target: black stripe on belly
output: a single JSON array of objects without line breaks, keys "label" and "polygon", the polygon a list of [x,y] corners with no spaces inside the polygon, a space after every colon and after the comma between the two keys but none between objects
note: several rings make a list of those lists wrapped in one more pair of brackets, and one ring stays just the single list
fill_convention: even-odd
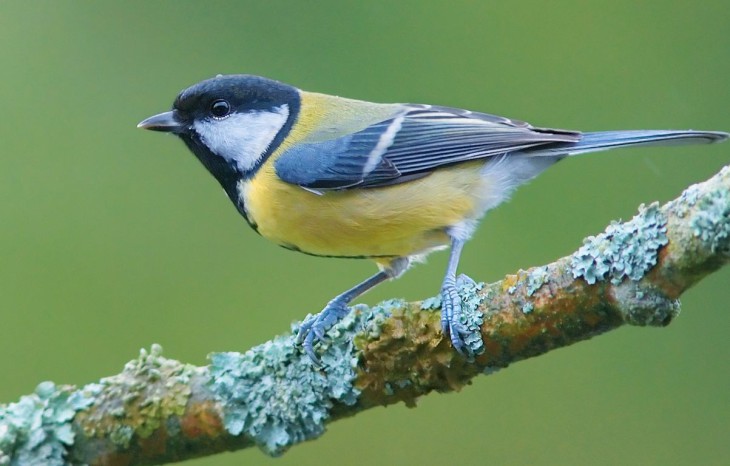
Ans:
[{"label": "black stripe on belly", "polygon": [[289,250],[302,253],[307,255],[316,257],[333,258],[358,259],[368,259],[391,258],[396,258],[401,257],[396,255],[360,255],[356,256],[338,255],[330,255],[318,254],[310,252],[305,251],[301,249],[298,246],[291,244],[282,243],[278,245]]}]

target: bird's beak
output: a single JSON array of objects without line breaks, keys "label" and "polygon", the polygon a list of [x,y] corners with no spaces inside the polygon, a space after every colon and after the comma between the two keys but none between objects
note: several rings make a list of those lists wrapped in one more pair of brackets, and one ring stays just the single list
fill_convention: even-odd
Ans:
[{"label": "bird's beak", "polygon": [[137,126],[139,128],[155,131],[176,133],[181,131],[183,129],[183,125],[177,119],[174,111],[169,111],[152,116],[140,122]]}]

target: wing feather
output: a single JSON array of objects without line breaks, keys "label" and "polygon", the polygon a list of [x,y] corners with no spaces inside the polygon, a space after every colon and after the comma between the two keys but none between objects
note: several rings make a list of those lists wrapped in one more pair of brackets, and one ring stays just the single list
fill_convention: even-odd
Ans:
[{"label": "wing feather", "polygon": [[284,181],[314,190],[346,189],[356,187],[378,187],[412,180],[426,175],[441,166],[486,158],[548,144],[579,141],[580,132],[535,128],[524,122],[491,115],[441,107],[411,105],[405,106],[403,112],[391,118],[374,124],[363,130],[331,140],[299,144],[285,151],[275,162],[277,174]]}]

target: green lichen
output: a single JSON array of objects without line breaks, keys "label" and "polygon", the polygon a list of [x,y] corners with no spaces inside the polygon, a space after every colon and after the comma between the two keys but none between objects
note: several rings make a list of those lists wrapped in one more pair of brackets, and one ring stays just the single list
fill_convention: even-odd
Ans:
[{"label": "green lichen", "polygon": [[465,355],[468,361],[473,361],[477,355],[484,353],[485,349],[482,337],[481,327],[484,319],[484,314],[481,312],[480,307],[485,298],[480,292],[485,286],[484,282],[477,283],[465,275],[460,275],[457,280],[457,289],[462,301],[462,311],[459,317],[459,322],[466,334],[463,338],[465,345]]},{"label": "green lichen", "polygon": [[727,250],[730,236],[730,191],[727,189],[717,189],[701,197],[696,203],[696,208],[689,222],[690,227],[695,237],[699,238],[703,243],[713,254],[721,250]]},{"label": "green lichen", "polygon": [[683,191],[679,198],[672,200],[670,204],[671,208],[679,218],[684,218],[689,213],[691,209],[696,203],[701,194],[700,185],[696,184],[689,187]]},{"label": "green lichen", "polygon": [[442,300],[440,295],[428,298],[422,301],[420,307],[421,310],[435,310],[441,308]]},{"label": "green lichen", "polygon": [[526,291],[528,296],[532,296],[543,285],[548,282],[549,275],[547,266],[540,267],[536,267],[530,271],[527,277],[527,286]]},{"label": "green lichen", "polygon": [[42,382],[36,389],[34,394],[22,397],[19,402],[0,407],[0,465],[20,466],[25,465],[37,465],[60,466],[66,464],[66,448],[74,443],[74,434],[71,423],[77,412],[85,409],[92,403],[92,399],[88,397],[81,391],[74,390],[69,387],[57,387],[51,382]]},{"label": "green lichen", "polygon": [[521,309],[524,314],[528,314],[532,312],[534,309],[534,304],[530,302],[526,302],[522,307]]},{"label": "green lichen", "polygon": [[361,304],[353,307],[353,311],[359,313],[362,317],[362,330],[360,334],[370,340],[380,337],[382,329],[382,324],[392,315],[393,311],[403,309],[407,304],[403,299],[390,299],[371,307]]},{"label": "green lichen", "polygon": [[109,437],[112,442],[116,445],[121,447],[125,449],[129,447],[133,438],[134,434],[134,430],[131,426],[123,425],[118,428],[112,431]]},{"label": "green lichen", "polygon": [[574,278],[582,277],[587,283],[592,284],[608,278],[615,286],[627,278],[638,282],[656,263],[659,249],[668,243],[666,232],[666,219],[657,202],[647,206],[641,205],[639,212],[631,221],[624,223],[613,222],[603,233],[595,237],[590,237],[585,240],[583,245],[571,258],[572,274]]},{"label": "green lichen", "polygon": [[[281,336],[243,353],[215,353],[210,356],[210,388],[221,403],[226,431],[233,435],[247,435],[266,453],[273,456],[280,455],[294,444],[317,437],[325,431],[324,424],[335,404],[354,405],[361,392],[353,385],[358,358],[352,339],[366,328],[377,332],[378,323],[391,307],[402,307],[402,302],[388,302],[381,307],[356,306],[348,315],[327,332],[327,341],[317,345],[322,365],[318,368],[297,345],[292,335]],[[293,334],[297,334],[298,324],[292,327]]]},{"label": "green lichen", "polygon": [[127,448],[135,437],[147,438],[173,418],[184,414],[187,403],[191,393],[190,380],[197,369],[191,365],[187,365],[162,357],[162,347],[154,343],[149,352],[142,348],[138,358],[127,363],[120,374],[102,379],[99,383],[87,385],[83,390],[96,392],[94,405],[85,416],[83,424],[86,435],[90,437],[107,437],[120,447]]},{"label": "green lichen", "polygon": [[619,310],[623,315],[624,321],[632,325],[643,326],[666,326],[680,313],[680,300],[668,298],[661,290],[639,286],[632,282],[628,282],[616,288],[615,293]]}]

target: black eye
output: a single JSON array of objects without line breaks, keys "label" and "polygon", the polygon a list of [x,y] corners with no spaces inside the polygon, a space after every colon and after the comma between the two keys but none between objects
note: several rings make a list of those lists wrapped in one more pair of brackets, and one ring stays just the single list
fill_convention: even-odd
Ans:
[{"label": "black eye", "polygon": [[216,118],[222,118],[228,115],[230,111],[230,104],[224,100],[220,99],[215,101],[211,104],[210,111],[211,115]]}]

